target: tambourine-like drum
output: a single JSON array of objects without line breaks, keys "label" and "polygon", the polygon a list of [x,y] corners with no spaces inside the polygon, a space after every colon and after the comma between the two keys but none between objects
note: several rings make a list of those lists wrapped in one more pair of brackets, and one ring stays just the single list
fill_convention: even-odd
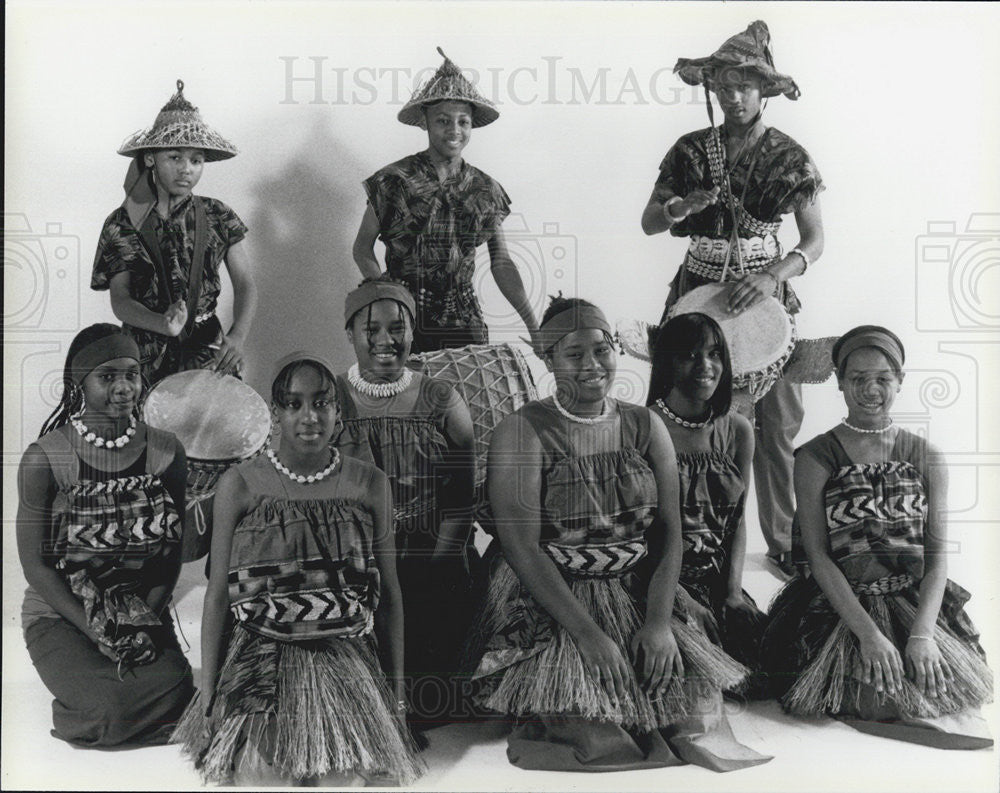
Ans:
[{"label": "tambourine-like drum", "polygon": [[185,448],[188,466],[187,487],[187,516],[182,547],[182,561],[193,561],[207,554],[211,543],[212,497],[220,476],[232,465],[263,452],[270,430],[270,414],[266,403],[252,387],[234,377],[205,370],[191,370],[168,376],[155,385],[146,396],[142,408],[142,418],[148,425],[174,433]]},{"label": "tambourine-like drum", "polygon": [[487,472],[486,464],[490,438],[494,429],[506,415],[514,412],[528,402],[537,399],[537,392],[531,372],[519,350],[509,344],[495,345],[470,345],[460,348],[439,350],[412,356],[420,362],[419,371],[448,383],[457,390],[469,407],[474,429],[476,460],[476,517],[482,517],[486,501],[484,484]]},{"label": "tambourine-like drum", "polygon": [[716,320],[722,328],[729,348],[733,372],[733,388],[746,390],[754,401],[761,399],[781,376],[783,368],[795,349],[795,327],[792,317],[775,298],[770,297],[737,314],[730,313],[726,308],[731,285],[727,283],[705,285],[694,289],[682,296],[670,310],[669,316],[698,312],[706,314]]}]

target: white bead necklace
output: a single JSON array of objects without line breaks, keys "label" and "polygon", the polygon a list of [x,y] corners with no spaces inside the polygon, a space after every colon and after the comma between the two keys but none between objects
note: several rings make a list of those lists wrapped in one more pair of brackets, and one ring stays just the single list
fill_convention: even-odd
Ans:
[{"label": "white bead necklace", "polygon": [[603,400],[601,413],[595,417],[583,417],[575,415],[562,406],[558,399],[557,394],[553,393],[553,402],[558,412],[566,418],[574,422],[587,425],[591,425],[596,424],[604,420],[608,414],[608,406],[607,399]]},{"label": "white bead necklace", "polygon": [[351,384],[358,392],[371,397],[382,399],[398,395],[408,388],[413,378],[413,370],[404,367],[403,372],[399,379],[393,382],[373,383],[364,379],[360,372],[359,365],[355,362],[348,371],[348,379]]},{"label": "white bead necklace", "polygon": [[667,405],[663,399],[657,399],[656,404],[668,417],[676,423],[687,428],[698,429],[708,426],[713,420],[713,416],[711,412],[707,418],[700,422],[695,422],[689,421],[675,414]]},{"label": "white bead necklace", "polygon": [[844,417],[842,420],[842,424],[852,431],[862,434],[881,434],[887,432],[893,425],[893,419],[890,417],[886,426],[876,429],[868,429],[855,426],[848,422],[848,417]]},{"label": "white bead necklace", "polygon": [[267,449],[267,456],[275,468],[290,479],[301,484],[310,484],[321,481],[333,472],[340,460],[340,453],[336,448],[332,449],[332,458],[330,464],[322,470],[316,473],[309,475],[305,475],[295,474],[282,463],[279,460],[273,449]]},{"label": "white bead necklace", "polygon": [[71,417],[70,423],[85,442],[89,443],[99,448],[120,449],[129,443],[136,432],[136,426],[137,422],[134,415],[130,417],[129,425],[124,434],[117,438],[113,439],[106,439],[99,436],[85,425],[78,416]]}]

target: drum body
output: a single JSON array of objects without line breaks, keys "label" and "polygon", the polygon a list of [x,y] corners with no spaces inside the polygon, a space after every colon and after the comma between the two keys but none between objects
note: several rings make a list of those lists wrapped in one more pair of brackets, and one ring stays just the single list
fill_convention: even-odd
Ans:
[{"label": "drum body", "polygon": [[266,403],[249,385],[233,377],[204,370],[190,370],[165,377],[150,390],[142,405],[142,418],[148,425],[175,433],[185,449],[188,464],[187,485],[187,508],[182,548],[182,561],[193,561],[207,554],[211,543],[212,497],[220,477],[232,465],[261,453],[266,445],[270,430],[270,414]]},{"label": "drum body", "polygon": [[496,345],[470,345],[460,348],[446,349],[415,355],[412,360],[419,363],[418,371],[447,383],[456,389],[469,408],[474,428],[476,461],[476,519],[483,519],[486,508],[485,485],[489,444],[492,432],[502,419],[528,402],[537,399],[537,392],[532,375],[520,351],[508,343]]}]

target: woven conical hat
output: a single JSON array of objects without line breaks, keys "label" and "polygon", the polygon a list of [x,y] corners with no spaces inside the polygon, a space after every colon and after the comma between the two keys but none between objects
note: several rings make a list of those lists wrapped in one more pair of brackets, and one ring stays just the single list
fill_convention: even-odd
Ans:
[{"label": "woven conical hat", "polygon": [[445,60],[430,80],[418,89],[397,115],[398,120],[405,124],[426,128],[424,113],[424,106],[429,103],[448,100],[467,102],[472,106],[472,127],[480,127],[491,123],[499,117],[499,113],[494,104],[481,95],[472,83],[462,75],[460,69],[437,47],[438,51]]},{"label": "woven conical hat", "polygon": [[183,96],[184,82],[177,79],[177,91],[160,111],[151,127],[135,133],[125,140],[118,150],[119,154],[131,157],[147,150],[177,148],[195,148],[204,150],[206,161],[218,161],[233,157],[239,152],[234,145],[205,124],[198,110]]}]

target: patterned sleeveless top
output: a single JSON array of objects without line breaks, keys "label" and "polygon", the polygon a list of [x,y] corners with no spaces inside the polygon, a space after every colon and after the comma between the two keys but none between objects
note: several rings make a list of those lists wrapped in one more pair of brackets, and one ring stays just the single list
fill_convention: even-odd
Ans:
[{"label": "patterned sleeveless top", "polygon": [[[795,453],[812,455],[829,473],[823,493],[830,554],[852,584],[870,583],[889,576],[910,575],[915,582],[923,578],[923,539],[927,513],[926,483],[922,471],[926,470],[927,448],[926,440],[901,428],[897,433],[888,462],[856,464],[849,457],[832,430],[812,439]],[[793,532],[793,550],[796,563],[806,561],[797,524]]]},{"label": "patterned sleeveless top", "polygon": [[436,538],[438,502],[444,489],[438,475],[448,450],[448,443],[444,434],[446,410],[451,401],[453,388],[428,376],[418,376],[418,393],[412,410],[402,415],[369,414],[365,405],[357,403],[346,379],[341,376],[336,377],[336,387],[344,428],[335,444],[344,454],[372,463],[389,478],[393,499],[393,515],[398,551],[403,553],[412,548],[433,548]]},{"label": "patterned sleeveless top", "polygon": [[646,555],[645,529],[652,523],[658,502],[658,493],[653,472],[643,456],[648,448],[650,429],[648,408],[621,402],[614,403],[620,422],[619,449],[580,456],[574,450],[567,435],[566,421],[547,400],[529,403],[518,411],[535,431],[542,445],[541,530],[540,545],[565,575],[572,577],[619,577],[632,570]]},{"label": "patterned sleeveless top", "polygon": [[342,455],[338,475],[312,484],[299,484],[277,472],[267,457],[262,456],[240,464],[236,469],[257,502],[239,521],[233,533],[228,579],[231,610],[236,620],[247,629],[273,639],[288,641],[364,635],[371,632],[381,584],[373,552],[374,517],[364,498],[376,472],[371,465]]}]

